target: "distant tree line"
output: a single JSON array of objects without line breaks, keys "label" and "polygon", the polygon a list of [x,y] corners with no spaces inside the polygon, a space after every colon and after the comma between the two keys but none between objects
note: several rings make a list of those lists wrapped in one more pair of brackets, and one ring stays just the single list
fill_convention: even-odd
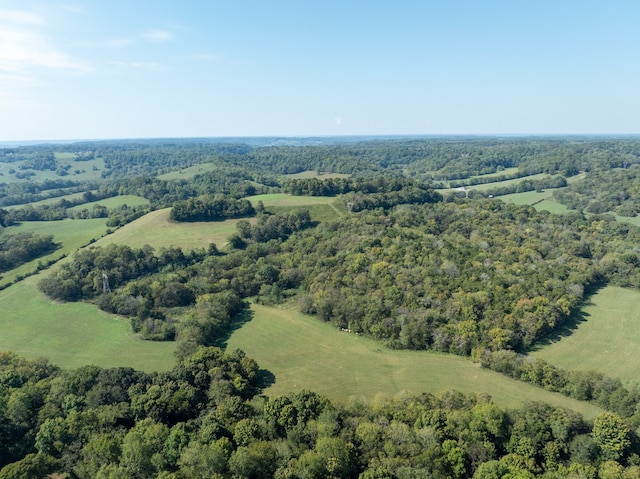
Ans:
[{"label": "distant tree line", "polygon": [[484,351],[479,353],[479,359],[483,367],[496,371],[518,380],[533,384],[551,392],[559,392],[569,397],[584,401],[590,401],[604,409],[614,412],[623,418],[629,418],[635,424],[640,424],[640,391],[636,385],[625,386],[620,379],[610,377],[595,371],[584,371],[580,370],[570,371],[559,368],[543,360],[521,355],[513,351],[502,350],[498,351]]},{"label": "distant tree line", "polygon": [[542,191],[546,189],[552,189],[561,188],[567,186],[567,182],[566,178],[560,175],[555,175],[546,177],[539,179],[525,179],[510,185],[497,186],[480,190],[476,189],[469,190],[466,194],[471,198],[477,198],[496,197],[509,194],[526,192],[531,191]]},{"label": "distant tree line", "polygon": [[177,221],[189,222],[200,221],[221,221],[232,218],[240,218],[254,216],[255,211],[251,203],[245,199],[235,199],[219,195],[204,195],[174,203],[170,213],[170,219]]},{"label": "distant tree line", "polygon": [[19,233],[15,234],[0,234],[0,272],[4,272],[12,269],[22,264],[54,251],[60,245],[53,241],[53,235],[39,235],[32,233]]},{"label": "distant tree line", "polygon": [[634,165],[627,168],[605,169],[592,170],[582,181],[571,184],[567,189],[554,192],[554,199],[572,209],[594,214],[612,212],[624,217],[636,217],[640,211],[640,166]]},{"label": "distant tree line", "polygon": [[97,186],[94,184],[82,184],[76,181],[58,179],[56,180],[47,180],[36,183],[27,181],[23,182],[0,183],[0,207],[4,206],[24,204],[42,200],[85,191]]}]

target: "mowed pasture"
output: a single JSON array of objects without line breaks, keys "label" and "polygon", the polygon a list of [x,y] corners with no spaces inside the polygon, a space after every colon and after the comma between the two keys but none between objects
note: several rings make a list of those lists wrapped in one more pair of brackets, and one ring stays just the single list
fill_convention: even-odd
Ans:
[{"label": "mowed pasture", "polygon": [[281,206],[296,207],[300,207],[321,204],[329,204],[334,202],[336,198],[334,197],[320,196],[295,196],[283,193],[273,193],[246,197],[255,207],[258,201],[261,201],[265,207]]},{"label": "mowed pasture", "polygon": [[[32,202],[27,205],[29,205],[34,207],[46,205],[54,205],[58,203],[63,200],[67,200],[71,201],[82,197],[85,192],[78,192],[76,193],[72,193],[56,197],[49,198],[42,200]],[[25,207],[27,204],[19,204],[17,205],[9,205],[1,208],[8,210]]]},{"label": "mowed pasture", "polygon": [[283,175],[286,179],[307,179],[316,178],[320,179],[333,178],[348,178],[352,175],[348,174],[334,173],[324,172],[320,172],[313,170],[309,170],[298,173]]},{"label": "mowed pasture", "polygon": [[296,196],[285,194],[277,193],[275,194],[266,194],[247,197],[254,207],[256,206],[259,201],[262,201],[266,211],[273,214],[285,214],[300,208],[304,208],[308,209],[312,220],[320,222],[325,221],[330,221],[347,213],[346,210],[342,205],[336,203],[336,197],[316,196]]},{"label": "mowed pasture", "polygon": [[640,291],[613,286],[607,286],[589,298],[580,316],[562,332],[536,351],[531,354],[559,367],[571,370],[593,370],[628,381],[640,382],[640,298]]},{"label": "mowed pasture", "polygon": [[264,393],[270,396],[306,389],[315,391],[335,400],[347,400],[354,397],[370,400],[381,394],[390,396],[402,391],[415,392],[437,392],[454,389],[467,393],[486,393],[491,395],[496,403],[508,407],[515,407],[531,400],[539,400],[578,411],[587,417],[593,417],[602,411],[591,404],[570,399],[509,378],[481,367],[462,357],[422,351],[400,351],[387,349],[379,343],[359,335],[343,332],[331,325],[288,308],[276,308],[253,304],[251,308],[252,318],[232,333],[226,343],[227,349],[242,349],[262,367],[275,375],[275,381]]},{"label": "mowed pasture", "polygon": [[133,334],[128,320],[105,313],[93,305],[85,303],[57,303],[49,301],[37,288],[37,283],[45,273],[41,273],[24,280],[0,292],[0,303],[2,310],[0,317],[0,350],[13,351],[27,358],[47,357],[52,363],[65,368],[73,368],[88,364],[104,367],[131,367],[147,371],[162,371],[170,369],[174,363],[175,342],[154,342],[140,340]]},{"label": "mowed pasture", "polygon": [[156,249],[164,247],[179,247],[185,250],[197,248],[207,248],[209,244],[213,243],[220,248],[228,242],[228,238],[236,232],[236,225],[239,219],[234,219],[218,222],[179,222],[173,221],[169,218],[170,208],[153,211],[138,219],[120,228],[111,234],[97,241],[95,245],[102,246],[113,243],[128,245],[135,248],[139,248],[147,244]]},{"label": "mowed pasture", "polygon": [[187,180],[191,179],[195,176],[201,174],[207,173],[215,170],[218,166],[212,163],[203,163],[184,168],[163,174],[157,176],[159,179],[168,180]]},{"label": "mowed pasture", "polygon": [[119,207],[125,205],[132,207],[135,206],[144,206],[150,203],[148,199],[134,195],[122,195],[107,198],[93,202],[85,203],[70,208],[70,210],[75,211],[86,209],[91,210],[96,205],[100,205],[110,209]]},{"label": "mowed pasture", "polygon": [[105,235],[107,231],[105,218],[95,219],[22,222],[18,225],[4,229],[5,234],[26,233],[33,233],[43,235],[52,234],[55,242],[60,243],[61,247],[51,253],[24,264],[8,272],[2,274],[0,285],[9,283],[19,276],[23,276],[34,271],[39,262],[45,263],[51,260],[59,259],[64,255],[70,255],[79,248]]},{"label": "mowed pasture", "polygon": [[[63,176],[59,175],[56,171],[46,170],[20,170],[20,166],[27,160],[5,163],[7,162],[0,162],[0,182],[23,182],[26,180],[16,177],[16,173],[20,173],[26,171],[30,171],[35,174],[30,177],[28,181],[35,182],[39,182],[47,180],[53,180],[66,179],[76,181],[93,181],[101,179],[101,174],[105,169],[104,160],[101,158],[85,161],[75,161],[74,155],[66,153],[55,153],[56,160],[60,166],[68,166],[67,174]],[[10,173],[13,169],[14,173]]]}]

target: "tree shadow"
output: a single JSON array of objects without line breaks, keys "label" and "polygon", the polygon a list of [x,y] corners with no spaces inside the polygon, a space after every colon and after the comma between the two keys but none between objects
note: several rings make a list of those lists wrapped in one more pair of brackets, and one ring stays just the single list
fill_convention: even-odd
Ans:
[{"label": "tree shadow", "polygon": [[265,369],[260,369],[257,374],[254,382],[257,387],[261,389],[265,389],[275,384],[276,378],[274,374],[270,371]]},{"label": "tree shadow", "polygon": [[[536,342],[536,346],[532,348],[532,351],[537,351],[548,345],[553,344],[568,336],[572,335],[579,327],[581,323],[586,322],[590,315],[591,314],[587,313],[580,309],[571,314],[571,315],[567,320],[554,330]],[[593,304],[589,300],[582,303],[581,308]]]},{"label": "tree shadow", "polygon": [[585,291],[584,298],[579,307],[560,325],[548,334],[537,341],[535,346],[530,351],[537,351],[548,345],[556,343],[562,339],[571,335],[578,329],[580,325],[588,320],[590,314],[584,311],[584,307],[593,305],[592,298],[604,285],[596,285],[589,288]]},{"label": "tree shadow", "polygon": [[[227,349],[229,339],[234,332],[253,319],[254,313],[247,302],[245,306],[241,312],[235,317],[230,325],[227,329],[224,335],[217,339],[215,346],[219,347],[225,350]],[[264,389],[276,383],[276,376],[270,371],[265,369],[259,369],[253,382],[254,386],[260,389]]]},{"label": "tree shadow", "polygon": [[219,347],[222,349],[226,349],[228,345],[228,341],[234,332],[253,319],[254,313],[250,308],[247,302],[241,312],[237,315],[233,319],[231,323],[224,333],[215,341],[215,346]]}]

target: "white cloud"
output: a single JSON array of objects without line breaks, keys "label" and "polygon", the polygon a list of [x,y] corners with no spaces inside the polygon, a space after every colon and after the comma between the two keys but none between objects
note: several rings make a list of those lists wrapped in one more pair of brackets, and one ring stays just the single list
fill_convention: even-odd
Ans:
[{"label": "white cloud", "polygon": [[153,29],[155,30],[150,30],[144,33],[140,34],[140,38],[146,41],[153,43],[163,43],[171,40],[174,38],[174,34],[172,32],[164,30],[159,30]]},{"label": "white cloud", "polygon": [[340,117],[336,117],[338,116],[334,117],[334,121],[336,125],[341,126],[343,123],[343,119]]},{"label": "white cloud", "polygon": [[0,11],[0,71],[7,73],[25,73],[35,67],[42,67],[52,69],[63,69],[83,71],[90,71],[88,66],[74,60],[68,55],[56,49],[42,31],[46,23],[43,18],[28,11]]},{"label": "white cloud", "polygon": [[44,20],[39,16],[31,12],[26,11],[12,10],[0,10],[0,23],[7,24],[36,25],[40,26],[45,25]]}]

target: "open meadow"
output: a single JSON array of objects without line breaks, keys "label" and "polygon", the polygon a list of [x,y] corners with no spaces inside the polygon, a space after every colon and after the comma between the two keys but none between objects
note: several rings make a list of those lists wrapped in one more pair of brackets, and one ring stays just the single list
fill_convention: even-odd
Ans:
[{"label": "open meadow", "polygon": [[39,262],[45,263],[51,260],[59,259],[64,255],[70,255],[79,248],[105,235],[107,230],[104,217],[95,219],[46,221],[23,222],[5,229],[8,234],[19,233],[33,233],[42,235],[49,234],[53,235],[55,241],[62,246],[51,253],[24,264],[1,275],[0,286],[12,281],[17,277],[33,272]]},{"label": "open meadow", "polygon": [[213,171],[220,167],[213,163],[202,163],[163,174],[157,176],[159,179],[168,180],[188,180],[192,178],[197,175],[202,174]]},{"label": "open meadow", "polygon": [[283,175],[289,179],[305,179],[316,178],[320,179],[335,178],[348,178],[352,175],[348,174],[335,173],[321,172],[308,170],[299,173]]},{"label": "open meadow", "polygon": [[76,211],[86,209],[90,209],[96,205],[100,205],[110,209],[119,207],[125,205],[130,206],[128,207],[149,205],[149,200],[140,196],[132,195],[119,195],[92,202],[82,204],[69,208],[73,211]]},{"label": "open meadow", "polygon": [[328,324],[288,308],[276,308],[253,304],[251,308],[252,318],[232,333],[227,342],[227,349],[242,349],[261,366],[275,375],[275,383],[266,390],[266,395],[276,395],[304,389],[313,390],[334,400],[346,400],[352,397],[371,399],[380,394],[391,396],[401,391],[432,392],[454,389],[468,393],[479,392],[490,394],[495,402],[503,406],[514,407],[531,400],[541,400],[578,411],[591,418],[602,411],[595,406],[540,389],[485,369],[462,357],[422,351],[403,351],[391,350],[372,340],[354,334],[343,332]]},{"label": "open meadow", "polygon": [[146,244],[156,248],[176,246],[186,250],[202,247],[206,248],[211,242],[220,248],[226,244],[229,237],[236,232],[236,225],[239,219],[234,219],[218,222],[176,222],[169,219],[170,208],[150,212],[144,216],[122,227],[95,243],[99,246],[104,246],[112,243],[125,244],[138,249]]},{"label": "open meadow", "polygon": [[0,350],[13,351],[27,358],[47,357],[54,364],[67,368],[73,368],[88,364],[104,367],[126,366],[148,371],[169,370],[174,362],[173,352],[176,344],[172,342],[154,342],[140,340],[133,334],[128,320],[103,312],[93,305],[86,303],[56,303],[49,300],[38,290],[37,283],[45,272],[26,279],[0,292],[0,303],[2,307],[0,318]]},{"label": "open meadow", "polygon": [[[76,161],[74,155],[66,153],[55,153],[56,160],[61,167],[67,168],[66,174],[62,176],[55,171],[47,170],[26,170],[34,173],[28,180],[34,182],[39,182],[47,180],[53,180],[66,179],[76,181],[93,181],[101,179],[101,174],[105,168],[104,161],[101,157],[87,161]],[[10,183],[15,182],[24,182],[25,180],[15,175],[25,172],[19,168],[26,161],[16,161],[14,162],[0,162],[0,182]]]},{"label": "open meadow", "polygon": [[554,337],[532,354],[562,368],[573,370],[595,370],[627,381],[640,382],[640,357],[638,353],[640,345],[640,291],[613,286],[607,286],[599,291],[590,298],[582,313],[571,325]]},{"label": "open meadow", "polygon": [[274,194],[266,194],[247,197],[255,208],[258,201],[262,201],[266,211],[275,214],[285,214],[293,210],[300,208],[304,208],[308,209],[312,220],[320,222],[323,221],[329,221],[346,214],[346,209],[336,202],[336,197],[316,196],[296,196],[280,193]]}]

